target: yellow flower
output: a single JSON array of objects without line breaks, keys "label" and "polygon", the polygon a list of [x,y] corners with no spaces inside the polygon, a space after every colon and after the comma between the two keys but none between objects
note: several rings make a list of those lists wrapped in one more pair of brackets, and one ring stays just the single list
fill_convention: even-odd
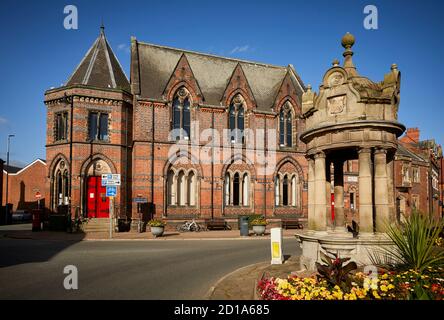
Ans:
[{"label": "yellow flower", "polygon": [[389,291],[388,290],[387,286],[383,285],[380,286],[381,291],[385,292]]},{"label": "yellow flower", "polygon": [[389,284],[388,287],[389,290],[393,289],[396,287],[392,284]]},{"label": "yellow flower", "polygon": [[375,290],[372,292],[374,297],[377,299],[381,299],[381,298],[376,290]]},{"label": "yellow flower", "polygon": [[388,279],[388,275],[387,274],[383,274],[382,277],[382,279]]}]

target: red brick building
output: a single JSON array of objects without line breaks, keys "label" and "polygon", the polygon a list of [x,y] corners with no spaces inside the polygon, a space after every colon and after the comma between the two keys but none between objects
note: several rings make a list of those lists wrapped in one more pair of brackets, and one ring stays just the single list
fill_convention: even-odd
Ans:
[{"label": "red brick building", "polygon": [[12,204],[12,210],[25,210],[30,211],[38,208],[38,201],[36,198],[36,193],[40,193],[41,196],[40,201],[41,208],[44,208],[45,204],[45,196],[47,168],[45,160],[37,159],[23,168],[3,165],[1,183],[2,181],[2,206],[5,206],[6,202],[6,177],[8,174],[8,203]]},{"label": "red brick building", "polygon": [[[146,218],[154,217],[166,219],[172,222],[188,219],[224,218],[229,222],[237,222],[237,216],[245,214],[261,214],[270,219],[294,218],[305,219],[307,215],[307,161],[305,157],[306,146],[298,138],[305,128],[305,121],[301,116],[302,95],[306,88],[292,65],[278,66],[223,57],[149,44],[131,38],[131,61],[129,81],[107,41],[102,27],[99,36],[64,86],[46,91],[45,102],[47,109],[47,165],[46,193],[49,197],[46,205],[54,212],[65,210],[70,204],[72,214],[92,218],[109,217],[109,201],[101,184],[101,174],[120,173],[123,180],[114,203],[118,217],[136,222],[141,217],[132,199],[145,197],[147,204],[142,206]],[[437,157],[432,158],[429,145],[419,141],[419,136],[412,144],[401,139],[395,167],[398,206],[397,215],[410,212],[413,204],[423,212],[438,212],[434,184]],[[347,161],[343,167],[346,173],[345,198],[345,211],[350,221],[359,209],[358,170],[356,161]],[[412,178],[408,184],[403,177],[407,172]],[[422,188],[426,180],[431,188]]]},{"label": "red brick building", "polygon": [[223,217],[236,222],[239,214],[264,214],[267,218],[306,217],[306,172],[305,147],[297,137],[304,129],[304,123],[300,118],[302,93],[306,89],[292,65],[282,67],[221,57],[143,43],[133,38],[131,42],[131,86],[109,45],[102,29],[98,38],[64,86],[45,92],[45,102],[47,109],[47,161],[48,165],[46,191],[50,198],[47,204],[51,210],[56,211],[71,201],[71,213],[91,217],[107,217],[109,204],[101,184],[101,173],[120,173],[123,179],[115,202],[119,218],[129,217],[136,221],[139,217],[131,198],[144,197],[148,203],[144,208],[148,214],[173,220]]}]

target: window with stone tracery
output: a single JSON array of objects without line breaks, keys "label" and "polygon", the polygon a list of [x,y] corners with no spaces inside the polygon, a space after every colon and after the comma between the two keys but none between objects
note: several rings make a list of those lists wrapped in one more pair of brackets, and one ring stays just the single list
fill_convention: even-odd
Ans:
[{"label": "window with stone tracery", "polygon": [[292,119],[293,109],[291,104],[288,100],[281,109],[279,116],[279,143],[281,147],[293,147],[293,124]]},{"label": "window with stone tracery", "polygon": [[169,169],[167,176],[167,201],[169,206],[188,206],[193,207],[197,205],[197,197],[198,193],[197,178],[196,173],[192,170],[187,171],[183,169],[175,170]]},{"label": "window with stone tracery", "polygon": [[250,189],[250,178],[248,173],[243,172],[234,172],[228,171],[225,177],[224,184],[224,202],[226,206],[243,206],[247,207],[250,206],[250,195],[249,197]]},{"label": "window with stone tracery", "polygon": [[183,139],[188,140],[190,137],[190,117],[191,97],[190,92],[184,87],[180,87],[177,91],[174,96],[172,106],[172,118],[173,140],[179,140]]},{"label": "window with stone tracery", "polygon": [[64,160],[60,160],[55,169],[53,175],[53,183],[52,190],[53,198],[52,196],[53,205],[54,210],[57,206],[69,204],[69,179],[68,166],[66,165]]},{"label": "window with stone tracery", "polygon": [[302,184],[298,176],[299,175],[287,173],[278,173],[275,178],[275,206],[280,206],[301,207],[301,202]]},{"label": "window with stone tracery", "polygon": [[244,130],[245,124],[244,122],[246,105],[245,101],[241,95],[237,94],[232,100],[230,104],[228,112],[229,112],[229,117],[230,139],[231,143],[245,143],[244,134]]}]

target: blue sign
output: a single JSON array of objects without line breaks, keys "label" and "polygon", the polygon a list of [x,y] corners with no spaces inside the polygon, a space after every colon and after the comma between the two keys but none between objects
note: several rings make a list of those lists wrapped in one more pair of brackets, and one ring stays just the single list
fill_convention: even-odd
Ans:
[{"label": "blue sign", "polygon": [[115,197],[117,194],[117,187],[115,186],[106,186],[106,196],[109,197]]},{"label": "blue sign", "polygon": [[133,199],[134,202],[139,203],[146,203],[148,202],[147,198],[141,197],[137,197]]}]

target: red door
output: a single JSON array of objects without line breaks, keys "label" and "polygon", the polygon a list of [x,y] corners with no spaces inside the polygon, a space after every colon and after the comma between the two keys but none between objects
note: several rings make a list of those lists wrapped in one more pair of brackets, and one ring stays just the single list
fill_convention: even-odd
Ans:
[{"label": "red door", "polygon": [[106,188],[101,185],[101,176],[94,176],[92,177],[88,177],[87,190],[87,198],[88,198],[87,202],[88,218],[109,218],[109,199],[106,195]]}]

